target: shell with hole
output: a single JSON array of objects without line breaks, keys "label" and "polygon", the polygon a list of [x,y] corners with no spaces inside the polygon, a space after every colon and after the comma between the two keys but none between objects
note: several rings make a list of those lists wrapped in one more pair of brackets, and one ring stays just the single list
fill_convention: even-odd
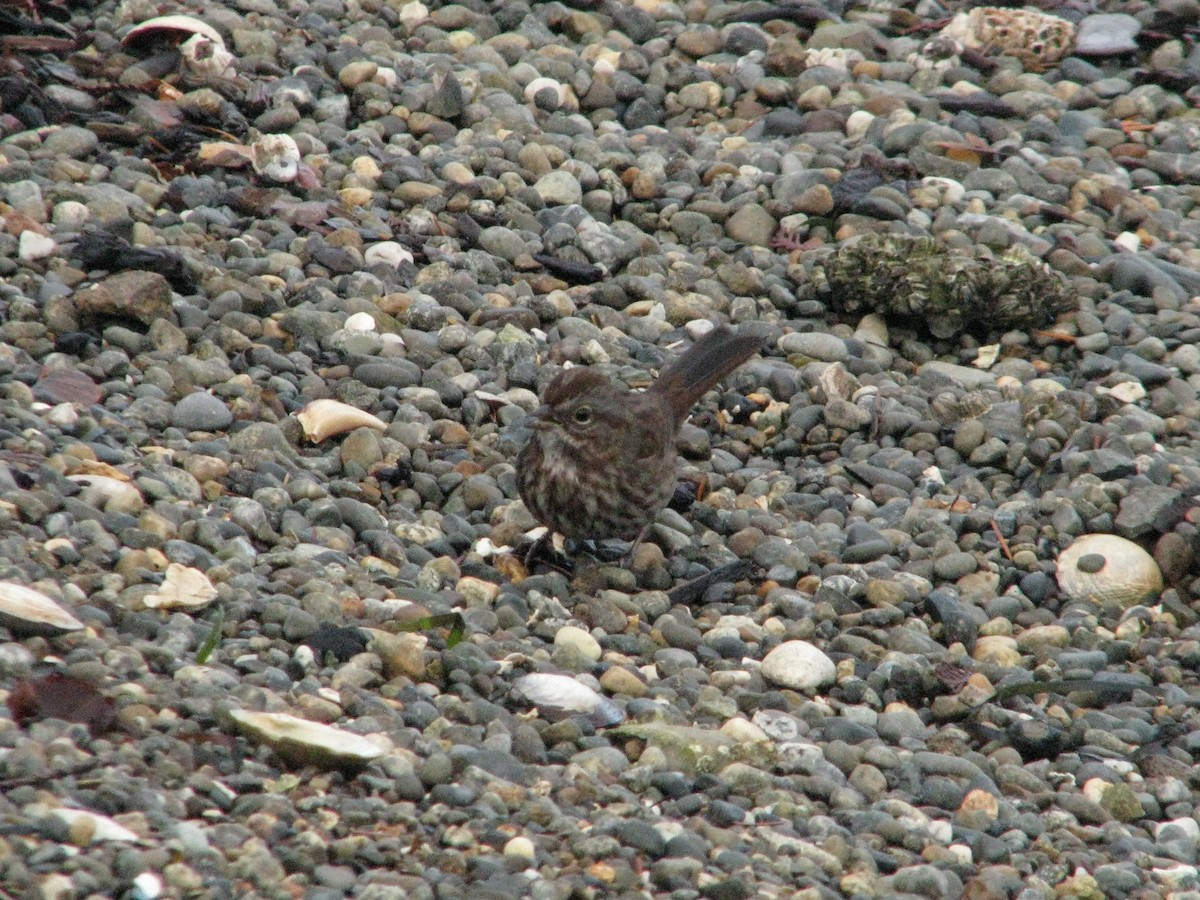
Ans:
[{"label": "shell with hole", "polygon": [[316,444],[330,437],[362,427],[367,427],[382,431],[386,430],[386,424],[374,415],[351,405],[330,399],[319,399],[311,402],[296,416],[308,438]]},{"label": "shell with hole", "polygon": [[1122,607],[1129,607],[1154,598],[1163,590],[1163,580],[1160,569],[1152,556],[1138,544],[1112,534],[1092,534],[1079,537],[1058,555],[1057,578],[1061,591],[1073,600],[1094,602],[1103,605],[1114,603]]}]

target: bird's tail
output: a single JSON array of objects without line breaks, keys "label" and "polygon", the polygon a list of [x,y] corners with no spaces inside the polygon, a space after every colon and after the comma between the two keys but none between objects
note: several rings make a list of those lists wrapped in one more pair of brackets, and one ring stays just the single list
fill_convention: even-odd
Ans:
[{"label": "bird's tail", "polygon": [[721,379],[739,366],[763,346],[764,334],[745,328],[736,331],[722,324],[712,330],[666,367],[648,390],[661,395],[669,402],[674,413],[677,426],[685,420],[696,402]]}]

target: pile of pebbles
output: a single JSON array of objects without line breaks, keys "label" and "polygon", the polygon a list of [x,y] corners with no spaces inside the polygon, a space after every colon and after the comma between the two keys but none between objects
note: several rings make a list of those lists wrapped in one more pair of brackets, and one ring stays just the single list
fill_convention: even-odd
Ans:
[{"label": "pile of pebbles", "polygon": [[[0,886],[21,897],[392,898],[744,897],[1113,898],[1200,896],[1196,485],[1200,482],[1200,7],[1192,0],[1063,4],[1072,50],[1051,59],[1025,33],[971,47],[938,32],[960,3],[786,5],[708,0],[579,2],[253,1],[196,10],[105,0],[86,10],[43,3],[20,39],[8,37],[0,93],[0,694]],[[711,321],[766,323],[769,345],[703,401],[681,435],[681,490],[625,566],[579,553],[573,569],[523,561],[535,524],[518,499],[513,463],[540,389],[564,364],[591,365],[638,387]],[[911,237],[974,274],[953,284],[961,302],[1003,303],[1004,316],[859,293],[843,256],[880,235],[893,250]],[[978,291],[994,270],[1054,296],[1022,313],[1026,289]]]}]

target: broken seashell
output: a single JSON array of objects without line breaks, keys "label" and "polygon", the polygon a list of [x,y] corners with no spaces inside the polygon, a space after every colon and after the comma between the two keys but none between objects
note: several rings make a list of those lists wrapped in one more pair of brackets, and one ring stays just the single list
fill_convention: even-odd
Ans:
[{"label": "broken seashell", "polygon": [[354,772],[391,750],[390,742],[384,735],[374,735],[369,738],[342,729],[283,713],[258,712],[247,710],[231,710],[226,714],[238,731],[250,738],[264,743],[292,765],[308,765]]},{"label": "broken seashell", "polygon": [[1064,594],[1076,601],[1089,601],[1101,604],[1115,603],[1123,607],[1133,606],[1158,595],[1164,587],[1161,571],[1152,556],[1138,544],[1119,536],[1101,533],[1081,536],[1059,554],[1057,562],[1057,581]]},{"label": "broken seashell", "polygon": [[363,254],[366,265],[381,263],[397,268],[406,263],[412,263],[414,258],[411,252],[400,243],[393,241],[380,241],[366,248]]},{"label": "broken seashell", "polygon": [[229,78],[235,74],[235,56],[220,42],[216,42],[203,35],[197,34],[189,38],[180,45],[179,52],[184,65],[193,74],[207,78]]},{"label": "broken seashell", "polygon": [[316,444],[329,437],[347,432],[362,427],[367,427],[382,431],[386,430],[387,425],[377,417],[361,409],[339,401],[328,399],[319,399],[311,402],[296,416],[304,430],[306,436]]},{"label": "broken seashell", "polygon": [[48,635],[84,629],[84,624],[49,597],[31,588],[11,582],[0,582],[0,624],[19,634],[28,635]]},{"label": "broken seashell", "polygon": [[212,26],[195,17],[175,14],[151,18],[132,27],[122,39],[123,44],[130,44],[159,35],[183,39],[185,35],[198,35],[224,47],[223,37]]},{"label": "broken seashell", "polygon": [[142,840],[137,834],[121,825],[109,817],[84,810],[60,807],[52,810],[51,814],[66,824],[71,831],[73,840],[79,838],[79,844],[84,845],[98,841],[137,842]]},{"label": "broken seashell", "polygon": [[842,72],[848,72],[855,66],[863,62],[865,58],[861,52],[853,49],[828,47],[806,50],[805,62],[806,68],[825,67]]},{"label": "broken seashell", "polygon": [[205,573],[197,569],[172,562],[167,566],[165,578],[159,590],[145,596],[143,602],[147,607],[161,609],[199,609],[211,603],[217,596],[217,590]]},{"label": "broken seashell", "polygon": [[540,715],[552,721],[565,718],[574,713],[584,713],[597,727],[617,724],[626,717],[615,703],[574,678],[566,675],[543,673],[534,673],[519,678],[513,683],[512,690],[515,695],[536,707]]},{"label": "broken seashell", "polygon": [[252,155],[252,166],[257,173],[278,182],[285,183],[295,180],[299,172],[301,161],[301,156],[297,143],[289,134],[265,134],[250,144]]}]

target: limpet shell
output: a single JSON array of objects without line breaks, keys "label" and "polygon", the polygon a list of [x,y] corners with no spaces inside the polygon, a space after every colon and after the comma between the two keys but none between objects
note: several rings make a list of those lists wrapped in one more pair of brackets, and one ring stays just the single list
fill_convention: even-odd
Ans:
[{"label": "limpet shell", "polygon": [[46,595],[26,586],[9,582],[0,582],[0,624],[20,634],[48,635],[84,629],[84,624]]},{"label": "limpet shell", "polygon": [[311,402],[296,416],[308,438],[316,444],[330,437],[362,427],[367,427],[382,431],[387,429],[386,423],[370,413],[345,403],[330,399],[319,399]]},{"label": "limpet shell", "polygon": [[1057,577],[1060,588],[1071,599],[1102,604],[1115,603],[1123,607],[1133,606],[1159,594],[1163,589],[1163,579],[1157,563],[1149,553],[1136,543],[1112,534],[1091,534],[1080,537],[1058,555]]}]

